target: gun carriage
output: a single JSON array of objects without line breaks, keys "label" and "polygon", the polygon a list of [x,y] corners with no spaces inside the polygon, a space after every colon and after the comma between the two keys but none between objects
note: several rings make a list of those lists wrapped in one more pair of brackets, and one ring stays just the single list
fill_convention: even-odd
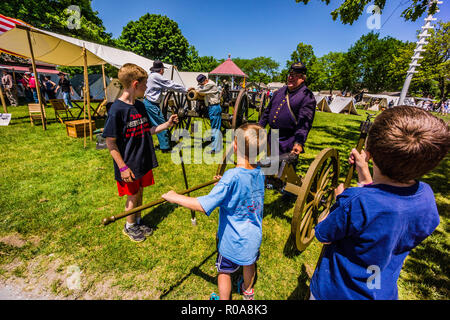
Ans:
[{"label": "gun carriage", "polygon": [[[273,189],[283,193],[287,192],[297,197],[296,198],[291,225],[291,234],[299,251],[305,250],[314,238],[314,228],[320,218],[326,216],[330,211],[334,198],[334,190],[338,184],[340,167],[338,150],[332,148],[325,148],[317,155],[307,170],[305,176],[297,175],[296,170],[297,156],[290,154],[285,154],[278,156],[270,156],[260,160],[259,165],[264,169],[272,166],[276,161],[279,166],[276,174],[266,175],[266,188]],[[103,218],[102,223],[107,225],[124,217],[166,202],[161,198],[152,202],[114,216]],[[216,175],[222,176],[225,170],[236,165],[233,153],[233,149],[231,146],[224,152],[222,161],[217,168]],[[177,193],[188,195],[193,192],[208,187],[220,180],[215,179],[196,186],[189,188],[187,182],[185,169],[181,149],[180,151],[181,164],[186,190]],[[361,123],[360,134],[356,149],[361,152],[370,127],[372,115],[368,113],[367,120]],[[353,165],[347,174],[344,185],[349,188],[354,170]],[[191,211],[191,222],[196,226],[195,213]],[[231,120],[235,128],[239,127],[241,121],[235,121]],[[244,93],[240,91],[241,98]]]},{"label": "gun carriage", "polygon": [[[223,89],[221,93],[222,121],[222,127],[225,129],[237,129],[240,125],[249,121],[258,121],[267,103],[266,95],[263,93],[250,92],[244,89],[238,90],[227,90]],[[194,90],[190,90],[185,95],[184,93],[168,92],[165,96],[160,108],[166,120],[173,114],[177,114],[179,119],[178,125],[174,127],[175,130],[179,128],[189,129],[193,118],[199,118],[204,121],[209,121],[208,112],[204,95]]]}]

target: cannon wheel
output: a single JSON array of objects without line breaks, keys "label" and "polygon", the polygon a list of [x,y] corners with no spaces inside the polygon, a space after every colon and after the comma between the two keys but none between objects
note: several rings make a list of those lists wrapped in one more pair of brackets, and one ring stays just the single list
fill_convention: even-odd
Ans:
[{"label": "cannon wheel", "polygon": [[265,109],[265,108],[267,104],[267,97],[265,92],[262,92],[260,97],[260,101],[258,107],[258,123],[261,118]]},{"label": "cannon wheel", "polygon": [[232,129],[237,129],[243,124],[247,122],[248,111],[249,105],[249,99],[247,93],[245,89],[241,89],[239,93],[235,103],[232,117],[231,126]]},{"label": "cannon wheel", "polygon": [[312,163],[303,179],[301,188],[295,205],[291,228],[291,232],[295,240],[297,249],[302,252],[307,248],[314,238],[314,227],[317,225],[318,219],[328,214],[334,199],[334,189],[337,187],[339,174],[339,157],[336,149],[328,148],[320,152]]},{"label": "cannon wheel", "polygon": [[[176,93],[170,90],[165,96],[162,104],[161,109],[163,115],[167,122],[168,118],[169,119],[172,114],[178,114],[179,111],[184,109],[185,107],[190,106],[190,101],[187,100],[186,94],[180,93]],[[179,119],[179,123],[175,126],[168,130],[172,133],[174,129],[189,129],[189,125],[191,121],[191,117],[186,117],[182,119]]]}]

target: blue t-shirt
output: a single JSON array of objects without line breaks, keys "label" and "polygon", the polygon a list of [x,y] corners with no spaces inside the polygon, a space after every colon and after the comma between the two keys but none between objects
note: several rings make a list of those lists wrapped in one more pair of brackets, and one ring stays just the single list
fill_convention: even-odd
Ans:
[{"label": "blue t-shirt", "polygon": [[387,300],[398,299],[397,281],[404,261],[409,252],[433,232],[439,224],[439,217],[433,192],[428,183],[418,182],[410,187],[395,187],[387,185],[371,185],[360,188],[348,188],[339,196],[328,217],[315,227],[315,235],[320,242],[332,242],[325,250],[322,260],[312,278],[310,287],[312,295],[317,299],[336,300],[356,299],[360,300],[367,299]]},{"label": "blue t-shirt", "polygon": [[261,243],[262,239],[262,228],[264,193],[264,175],[259,167],[254,169],[234,168],[227,171],[208,195],[197,198],[208,217],[216,207],[220,207],[219,219],[218,236],[219,241],[218,248],[219,253],[224,257],[239,265],[251,265],[256,261]]},{"label": "blue t-shirt", "polygon": [[[134,174],[136,180],[139,179],[152,169],[158,166],[152,138],[150,131],[151,126],[148,117],[144,104],[136,99],[134,106],[117,99],[112,105],[109,111],[102,136],[105,138],[110,137],[116,138],[116,143],[120,153],[124,161]],[[115,179],[122,182],[120,171],[115,161],[113,160],[115,172]]]}]

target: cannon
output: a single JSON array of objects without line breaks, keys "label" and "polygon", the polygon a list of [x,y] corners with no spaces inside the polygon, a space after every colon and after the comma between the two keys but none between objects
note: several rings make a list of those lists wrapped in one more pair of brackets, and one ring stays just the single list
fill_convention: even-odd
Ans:
[{"label": "cannon", "polygon": [[[297,175],[295,168],[298,159],[296,155],[284,154],[277,157],[269,156],[258,164],[263,168],[272,166],[273,161],[278,161],[278,173],[266,175],[266,188],[276,190],[283,193],[289,193],[296,197],[295,205],[291,225],[291,234],[299,251],[304,251],[314,239],[314,229],[319,219],[327,215],[330,211],[334,198],[334,190],[338,184],[340,167],[338,150],[332,148],[326,148],[321,151],[312,162],[304,176]],[[124,217],[166,202],[163,198],[114,216],[107,217],[102,220],[103,225],[107,225]],[[236,165],[232,145],[223,153],[223,158],[216,171],[216,176],[222,176],[226,169]],[[356,148],[361,151],[370,128],[372,115],[368,114],[367,120],[361,123],[360,130],[360,136]],[[217,178],[177,193],[188,194],[209,186],[219,181]],[[354,167],[352,166],[347,174],[344,185],[348,187],[353,176]],[[186,175],[183,162],[181,162],[187,188]],[[191,212],[194,226],[195,215]]]},{"label": "cannon", "polygon": [[[222,90],[221,95],[222,119],[222,125],[224,129],[236,129],[242,124],[247,122],[251,119],[254,121],[259,120],[267,103],[267,99],[265,93],[259,94],[242,89],[240,90]],[[180,128],[187,129],[191,129],[190,127],[192,118],[199,118],[205,121],[209,121],[208,112],[204,100],[204,95],[194,90],[191,90],[186,93],[178,93],[170,91],[166,94],[161,105],[161,111],[166,120],[173,114],[178,114],[179,122],[174,128],[175,130]]]}]

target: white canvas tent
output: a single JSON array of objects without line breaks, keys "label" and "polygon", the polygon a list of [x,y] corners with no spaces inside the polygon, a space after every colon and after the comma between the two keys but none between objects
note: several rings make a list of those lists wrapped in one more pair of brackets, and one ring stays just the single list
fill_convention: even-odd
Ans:
[{"label": "white canvas tent", "polygon": [[[124,63],[133,63],[138,65],[148,72],[150,68],[153,64],[153,60],[143,57],[131,52],[114,48],[51,32],[34,28],[29,28],[32,42],[35,59],[41,61],[58,65],[69,66],[84,66],[83,57],[80,49],[84,47],[87,52],[87,66],[96,65],[109,64],[119,69]],[[27,33],[28,28],[21,26],[16,27],[4,33],[0,37],[0,48],[28,57],[31,55],[28,44]],[[183,81],[176,67],[168,64],[163,64],[166,67],[164,77],[171,79],[173,74],[173,80],[183,84]]]},{"label": "white canvas tent", "polygon": [[387,108],[392,101],[393,105],[394,106],[398,104],[399,98],[400,97],[386,95],[378,94],[364,94],[362,99],[366,102],[376,101],[378,98],[379,102],[380,103],[372,105],[368,110],[375,111],[380,111],[382,107]]},{"label": "white canvas tent", "polygon": [[318,110],[327,112],[331,112],[331,110],[328,104],[328,96],[324,95],[316,94],[318,95],[314,95],[317,103],[317,106]]},{"label": "white canvas tent", "polygon": [[[109,64],[119,69],[124,63],[133,63],[138,65],[148,72],[150,68],[153,64],[153,60],[142,57],[131,52],[110,47],[35,28],[31,28],[27,26],[17,25],[12,29],[5,32],[0,35],[0,48],[32,59],[34,71],[36,73],[35,59],[36,60],[57,65],[70,66],[84,66],[85,82],[88,82],[87,66]],[[164,75],[168,78],[172,79],[179,83],[183,83],[178,71],[175,66],[164,64],[166,68]],[[90,138],[92,141],[92,131],[90,107],[90,95],[88,94],[85,108],[88,109]],[[43,117],[43,106],[40,100],[41,112]],[[46,129],[45,121],[42,121],[44,130]],[[40,99],[40,90],[38,86],[38,98]],[[86,90],[89,90],[89,86],[86,86]]]},{"label": "white canvas tent", "polygon": [[333,100],[329,106],[330,111],[328,112],[335,113],[346,113],[351,114],[358,115],[357,111],[354,105],[354,99],[351,97],[342,97],[338,96],[333,99]]}]

